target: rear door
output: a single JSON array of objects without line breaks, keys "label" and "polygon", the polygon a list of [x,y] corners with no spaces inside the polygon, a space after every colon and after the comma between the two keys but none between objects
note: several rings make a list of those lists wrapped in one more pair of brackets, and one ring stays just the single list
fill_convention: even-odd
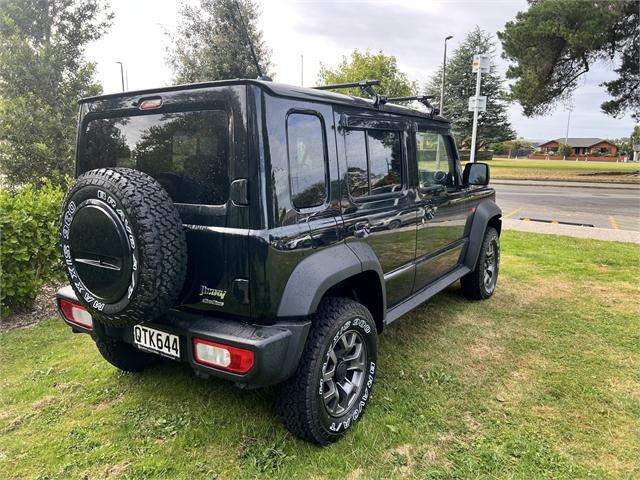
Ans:
[{"label": "rear door", "polygon": [[414,264],[416,244],[416,224],[418,208],[414,190],[410,188],[411,181],[407,161],[410,124],[401,118],[381,113],[343,112],[336,112],[336,123],[340,125],[338,139],[339,165],[342,190],[342,212],[345,234],[348,242],[367,242],[377,257],[383,270],[386,287],[387,303],[389,307],[399,302],[411,294],[415,271]]}]

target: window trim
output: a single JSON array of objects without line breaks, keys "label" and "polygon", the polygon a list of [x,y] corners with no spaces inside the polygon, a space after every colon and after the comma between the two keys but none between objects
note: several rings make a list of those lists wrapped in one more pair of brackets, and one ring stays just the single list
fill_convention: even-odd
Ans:
[{"label": "window trim", "polygon": [[[406,145],[404,145],[403,138],[406,131],[398,122],[399,129],[385,128],[368,128],[360,125],[356,126],[350,126],[342,128],[342,138],[344,143],[345,161],[348,173],[349,161],[346,148],[346,136],[344,132],[353,130],[364,132],[368,187],[369,193],[371,189],[370,163],[369,150],[369,139],[368,131],[371,130],[397,133],[400,145],[401,163],[401,181],[399,191],[379,194],[371,194],[354,197],[351,193],[351,185],[348,183],[347,194],[350,200],[355,203],[361,203],[389,198],[402,197],[406,192],[408,171],[405,160],[407,158],[406,151]],[[349,181],[347,176],[347,182]]]},{"label": "window trim", "polygon": [[[327,140],[325,123],[323,117],[320,112],[309,109],[294,108],[287,111],[285,118],[285,128],[287,159],[287,172],[289,192],[289,198],[292,208],[301,213],[312,213],[324,210],[329,203],[330,193],[330,184],[328,158]],[[313,116],[319,119],[321,128],[321,132],[323,147],[323,153],[325,180],[325,197],[322,203],[316,206],[304,207],[299,207],[295,205],[293,197],[290,151],[289,146],[289,117],[295,114]]]}]

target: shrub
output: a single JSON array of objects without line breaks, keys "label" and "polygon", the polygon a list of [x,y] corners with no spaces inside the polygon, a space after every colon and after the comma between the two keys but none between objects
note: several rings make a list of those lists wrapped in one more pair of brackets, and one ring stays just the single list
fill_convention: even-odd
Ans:
[{"label": "shrub", "polygon": [[[476,153],[476,161],[490,161],[493,157],[494,151],[490,150],[478,150]],[[459,150],[459,154],[460,160],[465,161],[470,161],[470,150]]]},{"label": "shrub", "polygon": [[1,279],[0,306],[4,315],[8,314],[16,308],[31,306],[42,284],[46,281],[62,278],[63,272],[57,244],[58,217],[64,196],[63,188],[52,186],[48,181],[38,188],[31,184],[19,187],[13,192],[0,187],[0,231]]}]

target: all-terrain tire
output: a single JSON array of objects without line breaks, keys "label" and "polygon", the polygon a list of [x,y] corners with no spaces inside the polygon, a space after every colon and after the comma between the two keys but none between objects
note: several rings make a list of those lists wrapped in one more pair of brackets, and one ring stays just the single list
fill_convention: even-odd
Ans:
[{"label": "all-terrain tire", "polygon": [[144,352],[127,343],[105,336],[98,336],[95,341],[97,348],[104,359],[114,366],[121,370],[129,372],[141,372],[150,367],[163,362],[163,357],[157,355]]},{"label": "all-terrain tire", "polygon": [[[377,333],[375,323],[371,314],[366,307],[352,300],[344,298],[325,298],[312,318],[312,326],[299,364],[295,373],[291,378],[277,386],[276,406],[279,415],[286,427],[295,435],[307,441],[322,445],[336,441],[361,418],[370,397],[377,367]],[[347,372],[345,378],[352,374],[351,381],[359,372],[352,370],[349,374],[349,366],[343,368],[335,359],[340,347],[349,343],[349,339],[353,339],[354,350],[342,349],[350,355],[345,355],[342,360],[352,357],[358,352],[357,345],[361,345],[365,353],[360,360],[349,360],[363,365],[358,389],[350,395],[334,398],[333,403],[327,405],[324,398],[327,394],[327,383],[322,379],[334,372],[336,377],[334,388],[340,393],[337,377],[341,370]],[[338,407],[340,398],[347,399],[351,396],[351,401],[345,400],[345,409],[337,414],[338,408],[334,408],[334,414],[330,413],[330,405]]]},{"label": "all-terrain tire", "polygon": [[[466,298],[473,300],[481,300],[489,298],[495,291],[497,284],[500,262],[500,245],[499,236],[497,230],[492,227],[487,227],[477,262],[474,270],[461,278],[461,286],[463,294]],[[490,281],[487,281],[487,271],[490,263],[494,263]]]},{"label": "all-terrain tire", "polygon": [[187,244],[180,216],[169,195],[156,180],[141,171],[124,168],[102,168],[81,174],[65,197],[60,222],[60,243],[67,275],[79,301],[88,308],[93,317],[105,325],[117,327],[129,326],[159,317],[176,302],[184,282],[187,264]]}]

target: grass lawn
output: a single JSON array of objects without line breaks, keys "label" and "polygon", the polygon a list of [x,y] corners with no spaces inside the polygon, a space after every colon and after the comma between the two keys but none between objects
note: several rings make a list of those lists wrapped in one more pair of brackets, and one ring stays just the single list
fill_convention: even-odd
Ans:
[{"label": "grass lawn", "polygon": [[491,167],[491,178],[514,179],[560,180],[595,182],[640,183],[640,176],[632,173],[640,171],[640,164],[632,163],[596,162],[548,160],[519,160],[496,158],[488,162]]},{"label": "grass lawn", "polygon": [[503,259],[498,291],[491,301],[468,303],[454,286],[387,329],[380,342],[379,376],[365,418],[341,442],[322,449],[292,438],[274,416],[272,390],[241,391],[224,382],[197,379],[186,366],[169,363],[140,375],[122,374],[101,359],[88,336],[72,335],[61,321],[52,319],[32,328],[14,330],[0,335],[0,478],[249,478],[265,476],[284,479],[431,478],[639,478],[640,470],[640,246],[506,231],[502,239]]}]

